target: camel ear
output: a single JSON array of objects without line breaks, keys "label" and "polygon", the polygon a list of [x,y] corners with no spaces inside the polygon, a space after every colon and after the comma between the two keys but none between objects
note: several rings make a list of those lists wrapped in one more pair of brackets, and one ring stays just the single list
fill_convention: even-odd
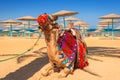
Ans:
[{"label": "camel ear", "polygon": [[58,18],[58,16],[54,15],[49,15],[49,17],[52,21],[56,21]]},{"label": "camel ear", "polygon": [[58,18],[58,16],[54,15],[52,15],[54,19],[55,22]]}]

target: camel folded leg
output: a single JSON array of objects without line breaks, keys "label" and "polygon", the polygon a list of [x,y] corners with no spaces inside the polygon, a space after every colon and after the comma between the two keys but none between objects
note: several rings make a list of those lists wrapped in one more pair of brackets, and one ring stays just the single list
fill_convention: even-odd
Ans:
[{"label": "camel folded leg", "polygon": [[46,64],[40,71],[42,76],[47,76],[51,73],[53,72],[53,65],[50,63]]},{"label": "camel folded leg", "polygon": [[65,69],[61,70],[61,72],[59,74],[58,78],[63,78],[68,76],[74,69],[74,62],[69,66],[63,68]]},{"label": "camel folded leg", "polygon": [[67,68],[65,68],[62,70],[60,72],[58,76],[58,78],[62,78],[67,77],[67,75],[72,71],[70,69],[66,67]]}]

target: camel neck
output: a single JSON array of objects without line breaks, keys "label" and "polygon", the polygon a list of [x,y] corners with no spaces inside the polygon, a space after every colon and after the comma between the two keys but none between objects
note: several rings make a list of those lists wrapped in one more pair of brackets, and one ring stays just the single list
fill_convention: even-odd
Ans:
[{"label": "camel neck", "polygon": [[57,32],[58,34],[57,30],[55,30],[48,32],[44,32],[46,44],[47,46],[48,56],[52,61],[55,57],[57,52],[57,35],[58,37]]}]

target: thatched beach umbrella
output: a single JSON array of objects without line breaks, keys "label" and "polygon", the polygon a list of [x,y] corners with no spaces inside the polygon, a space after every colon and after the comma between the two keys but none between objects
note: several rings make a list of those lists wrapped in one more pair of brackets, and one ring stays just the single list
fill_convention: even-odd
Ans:
[{"label": "thatched beach umbrella", "polygon": [[17,24],[21,24],[21,22],[18,22],[14,20],[9,19],[11,20],[8,20],[0,22],[0,23],[9,25],[9,36],[12,37],[12,26]]},{"label": "thatched beach umbrella", "polygon": [[26,25],[28,25],[28,22],[21,22],[23,23],[19,26],[23,27],[23,35],[25,38],[26,34]]},{"label": "thatched beach umbrella", "polygon": [[107,24],[98,24],[98,28],[99,30],[104,32],[105,34],[104,29],[104,28],[108,26]]},{"label": "thatched beach umbrella", "polygon": [[4,29],[3,31],[8,31],[8,29]]},{"label": "thatched beach umbrella", "polygon": [[30,26],[34,27],[35,25],[35,30],[38,30],[39,24],[37,23],[35,23]]},{"label": "thatched beach umbrella", "polygon": [[86,34],[86,30],[85,32],[86,28],[86,27],[90,26],[85,22],[81,21],[78,21],[74,23],[75,26],[79,26],[79,30],[81,26],[83,29],[83,36],[87,35]]},{"label": "thatched beach umbrella", "polygon": [[71,16],[75,14],[78,14],[78,12],[70,11],[64,10],[60,10],[62,11],[57,12],[51,15],[55,15],[60,17],[61,16]]},{"label": "thatched beach umbrella", "polygon": [[59,17],[63,17],[64,25],[64,30],[65,28],[65,16],[71,16],[79,13],[77,12],[64,10],[62,10],[60,11],[53,14],[51,14]]},{"label": "thatched beach umbrella", "polygon": [[114,29],[113,31],[114,28],[113,23],[114,19],[120,19],[120,15],[114,14],[107,14],[109,15],[101,16],[100,19],[111,19],[112,21],[112,39],[114,39]]},{"label": "thatched beach umbrella", "polygon": [[[28,21],[28,30],[30,30],[30,21],[36,21],[37,19],[31,16],[26,16],[18,18],[19,19],[17,20]],[[28,35],[30,39],[30,31],[28,31]]]},{"label": "thatched beach umbrella", "polygon": [[102,35],[102,32],[101,32],[103,29],[103,25],[102,27],[100,26],[99,25],[98,30],[97,28],[94,32],[97,36],[97,34]]},{"label": "thatched beach umbrella", "polygon": [[65,20],[70,22],[75,21],[81,20],[79,18],[69,17],[65,19]]},{"label": "thatched beach umbrella", "polygon": [[120,26],[119,26],[114,29],[120,29]]},{"label": "thatched beach umbrella", "polygon": [[100,23],[98,24],[103,25],[108,25],[108,26],[112,24],[117,24],[119,22],[116,20],[112,21],[111,19],[106,19],[98,22]]},{"label": "thatched beach umbrella", "polygon": [[81,27],[88,27],[89,26],[86,22],[80,21],[78,21],[74,23],[75,26],[79,26],[79,30],[80,28]]},{"label": "thatched beach umbrella", "polygon": [[94,32],[98,32],[97,33],[99,32],[102,36],[102,33],[106,34],[104,32],[104,27],[107,27],[109,25],[105,24],[98,24],[97,27],[98,25],[98,29]]},{"label": "thatched beach umbrella", "polygon": [[38,28],[39,26],[39,24],[38,23],[34,23],[34,24],[31,25],[34,26],[35,26],[33,30],[35,30],[35,34],[37,32],[41,38],[41,33],[40,33]]},{"label": "thatched beach umbrella", "polygon": [[[97,32],[97,33],[101,31],[102,29],[103,31],[104,25],[98,25],[98,29],[97,29],[93,32]],[[107,26],[107,25],[106,24],[106,26]]]},{"label": "thatched beach umbrella", "polygon": [[[4,27],[7,28],[8,32],[8,36],[10,36],[11,32],[13,36],[13,27],[13,26],[17,26],[17,24],[12,24],[12,30],[11,28],[10,30],[11,24],[6,23],[8,24],[3,24]],[[10,31],[11,29],[12,31]],[[11,37],[12,37],[12,36],[11,35]]]},{"label": "thatched beach umbrella", "polygon": [[37,26],[38,28],[39,24],[37,23],[31,25],[33,26]]},{"label": "thatched beach umbrella", "polygon": [[[3,26],[7,27],[5,28],[10,28],[11,26],[11,24],[3,24]],[[17,26],[19,24],[12,24],[12,29],[13,27],[13,26]]]},{"label": "thatched beach umbrella", "polygon": [[108,30],[108,39],[110,34],[109,30],[109,26],[112,24],[117,24],[119,22],[116,20],[112,21],[111,19],[106,19],[99,22],[100,25],[108,25],[107,32]]},{"label": "thatched beach umbrella", "polygon": [[106,24],[98,24],[98,27],[103,28],[109,26]]}]

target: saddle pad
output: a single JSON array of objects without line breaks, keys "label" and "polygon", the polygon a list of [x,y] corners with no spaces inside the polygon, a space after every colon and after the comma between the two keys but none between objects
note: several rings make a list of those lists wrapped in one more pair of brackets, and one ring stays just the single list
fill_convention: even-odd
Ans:
[{"label": "saddle pad", "polygon": [[[84,43],[80,41],[79,40],[77,44],[77,42],[76,37],[72,35],[73,34],[69,31],[65,31],[62,36],[59,37],[57,42],[60,49],[61,50],[62,50],[64,54],[68,57],[70,62],[76,61],[74,62],[76,62],[75,67],[77,68],[81,68],[82,69],[89,64],[88,63],[85,59],[86,57],[86,48],[88,47],[85,47]],[[79,51],[78,49],[79,47]]]}]

